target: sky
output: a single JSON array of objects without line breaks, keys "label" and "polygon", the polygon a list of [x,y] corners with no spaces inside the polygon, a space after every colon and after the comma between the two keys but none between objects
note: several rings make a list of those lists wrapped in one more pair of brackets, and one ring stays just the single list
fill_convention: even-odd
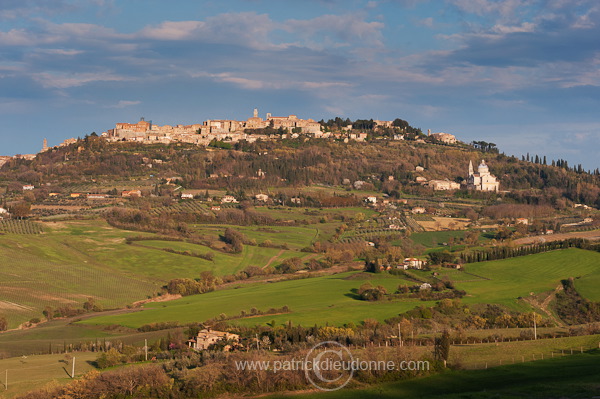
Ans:
[{"label": "sky", "polygon": [[388,120],[401,118],[425,131],[453,133],[462,141],[482,140],[495,143],[505,154],[537,154],[594,169],[600,166],[600,2],[596,0],[279,0],[0,0],[0,155],[35,153],[41,149],[43,137],[53,146],[63,140],[113,128],[116,122],[137,122],[141,116],[159,125],[200,123],[208,119],[247,119],[257,107],[262,117],[268,112],[276,116],[294,115],[317,120],[337,117]]}]

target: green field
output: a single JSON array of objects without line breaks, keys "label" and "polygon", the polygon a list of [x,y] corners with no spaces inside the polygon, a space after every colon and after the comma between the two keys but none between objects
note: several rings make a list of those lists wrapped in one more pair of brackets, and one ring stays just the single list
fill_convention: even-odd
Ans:
[{"label": "green field", "polygon": [[[26,356],[0,360],[0,379],[3,385],[0,389],[0,398],[11,398],[29,391],[40,388],[53,381],[57,384],[62,384],[72,381],[70,374],[72,371],[72,360],[63,354],[55,354],[53,355],[42,355]],[[75,353],[71,355],[75,357],[75,377],[80,376],[95,368],[89,363],[96,359],[97,354],[89,352],[87,353]],[[5,389],[5,380],[8,376],[8,389]]]},{"label": "green field", "polygon": [[22,330],[13,330],[0,334],[0,359],[4,358],[35,354],[46,354],[50,352],[57,353],[63,352],[66,345],[76,345],[80,343],[87,345],[106,342],[118,342],[139,347],[144,346],[144,339],[147,339],[150,344],[168,335],[184,329],[182,327],[148,332],[142,332],[118,326],[105,326],[99,327],[78,323],[73,323],[68,319],[57,319],[42,324],[35,328]]},{"label": "green field", "polygon": [[[600,393],[598,378],[600,374],[600,351],[596,350],[588,353],[547,360],[517,364],[481,370],[461,371],[450,371],[430,376],[395,382],[375,385],[365,389],[346,389],[325,393],[313,393],[298,395],[299,398],[321,398],[326,399],[345,398],[457,398],[584,398],[597,397]],[[290,396],[275,395],[270,398],[286,398]]]},{"label": "green field", "polygon": [[[41,318],[45,306],[57,307],[69,304],[77,308],[90,296],[105,308],[118,308],[153,295],[169,280],[175,278],[197,278],[202,271],[209,270],[218,275],[232,274],[250,265],[263,267],[269,264],[275,266],[285,259],[295,256],[304,258],[315,255],[298,250],[309,244],[319,235],[319,229],[307,227],[279,227],[259,231],[256,227],[240,228],[259,243],[269,238],[274,244],[287,244],[290,250],[245,245],[242,254],[228,254],[213,250],[205,246],[175,241],[136,241],[132,246],[125,243],[126,238],[140,235],[140,233],[113,228],[101,220],[39,223],[45,228],[43,234],[0,234],[0,316],[7,317],[11,328],[34,317]],[[160,249],[166,248],[203,254],[209,252],[214,253],[214,261],[167,252]],[[227,226],[207,226],[201,234],[209,234],[217,239]],[[144,233],[148,238],[156,235]]]},{"label": "green field", "polygon": [[[78,307],[89,297],[93,297],[106,308],[121,307],[135,300],[143,299],[158,290],[161,284],[141,273],[131,273],[119,267],[116,249],[125,247],[124,236],[129,233],[119,231],[97,222],[78,222],[68,227],[63,224],[45,224],[45,230],[49,230],[46,226],[52,226],[56,232],[34,235],[18,235],[8,234],[0,236],[0,316],[6,316],[11,326],[35,317],[42,317],[41,310],[48,305],[55,307],[68,304]],[[94,256],[101,252],[105,256],[113,256],[105,262]],[[127,289],[118,288],[125,285]]]},{"label": "green field", "polygon": [[432,248],[441,246],[445,243],[449,242],[450,238],[457,240],[464,236],[465,231],[459,230],[449,230],[447,231],[417,232],[410,235],[410,239],[414,242],[418,244],[422,245],[428,248]]},{"label": "green field", "polygon": [[589,273],[591,274],[584,275],[580,278],[574,280],[575,287],[579,294],[584,297],[591,301],[596,302],[600,302],[600,273]]},{"label": "green field", "polygon": [[[502,260],[476,263],[465,265],[465,271],[489,279],[470,282],[457,282],[457,287],[466,291],[469,295],[462,299],[464,303],[498,303],[517,310],[525,310],[527,305],[516,298],[529,296],[531,292],[538,293],[553,290],[560,284],[560,280],[572,277],[586,276],[584,282],[600,278],[600,253],[573,248],[569,249],[549,252]],[[583,296],[593,292],[593,295],[598,295],[591,286],[584,285]]]},{"label": "green field", "polygon": [[317,240],[321,239],[320,234],[329,226],[323,226],[319,224],[304,227],[300,226],[239,226],[217,225],[193,225],[195,230],[202,234],[210,235],[215,237],[224,232],[225,228],[230,227],[242,232],[249,239],[254,239],[259,244],[267,240],[271,241],[273,244],[280,245],[286,244],[291,249],[301,249],[310,245]]},{"label": "green field", "polygon": [[[178,300],[162,303],[148,303],[142,312],[112,316],[100,316],[80,322],[87,324],[119,324],[130,327],[136,327],[156,321],[201,322],[224,313],[229,316],[238,315],[243,309],[248,313],[253,306],[264,312],[271,308],[279,308],[286,305],[291,309],[291,313],[246,318],[233,320],[234,324],[263,324],[273,320],[282,324],[290,320],[295,324],[309,325],[320,324],[340,325],[350,322],[358,323],[369,318],[382,320],[408,310],[419,304],[428,303],[413,300],[403,301],[395,301],[369,302],[356,299],[351,289],[357,289],[365,280],[351,278],[356,272],[349,272],[329,276],[247,286],[236,289],[230,289],[182,298]],[[399,284],[412,283],[389,275],[380,275],[368,280],[374,285],[383,285],[390,292],[394,292]]]},{"label": "green field", "polygon": [[[383,320],[420,305],[429,304],[415,299],[390,301],[366,302],[354,299],[351,290],[359,287],[365,281],[351,278],[355,273],[351,273],[297,280],[240,286],[236,289],[229,289],[185,298],[165,303],[151,303],[145,306],[145,310],[138,313],[92,318],[83,323],[118,324],[130,327],[137,327],[157,320],[187,322],[200,322],[224,314],[230,316],[238,315],[242,311],[248,312],[253,307],[263,311],[287,305],[293,311],[286,314],[235,319],[233,323],[248,324],[263,324],[274,320],[278,323],[284,323],[290,320],[295,324],[310,325],[328,322],[333,325],[341,325],[348,322],[356,323],[368,318]],[[571,276],[600,274],[600,253],[576,249],[569,249],[498,261],[477,263],[466,265],[465,270],[477,276],[454,270],[439,270],[440,276],[446,275],[455,281],[457,288],[467,290],[467,295],[462,301],[468,304],[497,303],[519,311],[529,311],[531,306],[518,298],[528,296],[531,292],[538,293],[553,290],[563,279]],[[414,285],[414,282],[406,281],[386,274],[372,276],[372,284],[385,286],[390,293],[400,284]],[[426,278],[431,272],[416,272]],[[563,266],[567,263],[572,265],[567,269]]]}]

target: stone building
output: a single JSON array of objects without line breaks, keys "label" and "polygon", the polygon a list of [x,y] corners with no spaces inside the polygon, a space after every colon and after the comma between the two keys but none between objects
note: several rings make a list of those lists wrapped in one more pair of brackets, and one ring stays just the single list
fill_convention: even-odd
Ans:
[{"label": "stone building", "polygon": [[430,135],[433,138],[438,141],[448,144],[453,144],[457,142],[457,140],[455,136],[451,134],[447,133],[439,132],[441,133],[434,133]]},{"label": "stone building", "polygon": [[484,160],[483,159],[478,167],[478,172],[475,174],[472,162],[471,160],[469,164],[468,177],[464,183],[467,189],[472,189],[480,191],[499,191],[499,183],[496,177],[489,172],[489,169]]}]

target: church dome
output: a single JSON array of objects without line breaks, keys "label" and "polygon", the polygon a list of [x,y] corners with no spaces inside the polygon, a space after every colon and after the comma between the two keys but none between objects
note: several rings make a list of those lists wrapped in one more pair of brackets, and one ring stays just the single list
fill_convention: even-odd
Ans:
[{"label": "church dome", "polygon": [[482,161],[478,168],[478,172],[481,174],[485,173],[489,173],[489,169],[485,162],[485,160],[482,160]]}]

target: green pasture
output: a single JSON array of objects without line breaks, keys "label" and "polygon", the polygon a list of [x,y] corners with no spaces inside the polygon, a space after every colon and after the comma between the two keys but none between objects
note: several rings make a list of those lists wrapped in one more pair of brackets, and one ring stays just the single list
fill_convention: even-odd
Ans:
[{"label": "green pasture", "polygon": [[90,347],[95,344],[112,343],[120,343],[142,347],[146,338],[149,345],[170,334],[174,334],[178,331],[182,331],[183,327],[147,332],[142,332],[119,326],[96,326],[79,323],[74,323],[69,319],[57,319],[40,325],[35,328],[23,330],[13,330],[0,334],[0,358],[37,354],[45,354],[51,352],[56,353],[63,352],[65,348],[79,343],[86,344]]},{"label": "green pasture", "polygon": [[[130,273],[119,268],[117,259],[110,257],[112,249],[125,246],[122,237],[117,238],[118,233],[111,230],[108,237],[99,238],[102,228],[89,223],[76,223],[73,229],[36,235],[16,235],[8,234],[0,236],[0,315],[7,318],[11,327],[35,317],[43,317],[41,312],[45,306],[56,307],[69,304],[78,308],[90,296],[106,308],[122,307],[135,300],[143,299],[157,291],[161,284],[155,280],[146,277],[141,273]],[[104,251],[109,258],[105,263],[94,256],[94,251]]]},{"label": "green pasture", "polygon": [[[224,314],[228,316],[238,315],[242,310],[248,312],[254,307],[262,311],[287,305],[293,312],[287,314],[259,316],[237,319],[232,322],[243,324],[263,324],[273,320],[277,323],[284,323],[291,319],[292,323],[307,325],[329,323],[334,326],[350,322],[356,323],[368,318],[382,320],[418,306],[432,303],[415,300],[368,302],[357,300],[352,292],[363,283],[365,274],[350,272],[331,276],[244,286],[185,298],[165,303],[153,303],[146,305],[144,311],[130,314],[92,318],[82,323],[119,324],[129,327],[138,327],[156,320],[186,322],[200,322]],[[552,290],[559,284],[560,280],[572,276],[600,273],[600,253],[576,249],[569,249],[498,261],[477,263],[466,265],[465,270],[475,276],[460,271],[439,269],[440,277],[447,276],[455,281],[457,288],[468,291],[462,302],[469,304],[486,303],[497,303],[519,311],[530,310],[529,306],[517,298],[528,296],[531,292],[538,293]],[[385,286],[389,292],[394,292],[399,284],[415,285],[414,283],[384,273],[370,276],[372,284]],[[413,271],[429,278],[432,272]],[[564,267],[566,261],[572,264],[568,269]]]},{"label": "green pasture", "polygon": [[313,242],[321,239],[320,235],[322,227],[320,224],[307,226],[243,226],[221,225],[193,225],[194,229],[200,234],[212,236],[215,240],[224,233],[225,229],[229,227],[242,232],[249,239],[254,239],[259,244],[267,240],[271,241],[274,245],[281,245],[285,244],[291,249],[300,249],[311,245]]},{"label": "green pasture", "polygon": [[[232,274],[250,265],[263,267],[269,264],[275,266],[288,258],[296,256],[303,258],[314,257],[314,254],[298,251],[320,236],[320,228],[279,226],[271,227],[239,227],[240,231],[260,243],[268,239],[275,245],[287,244],[290,250],[245,245],[241,254],[228,254],[213,250],[205,246],[183,242],[154,240],[136,241],[131,245],[126,244],[125,238],[142,235],[153,238],[153,234],[122,230],[111,227],[102,220],[77,221],[40,223],[46,231],[42,234],[5,234],[0,237],[0,315],[8,318],[11,327],[35,317],[42,318],[42,311],[45,306],[56,307],[69,304],[77,308],[90,296],[105,308],[118,308],[153,295],[169,280],[175,278],[197,278],[202,271],[209,270],[218,275]],[[227,226],[211,225],[197,227],[200,232],[218,239]],[[166,252],[163,248],[204,254],[211,251],[214,255],[213,262],[197,257]]]},{"label": "green pasture", "polygon": [[[557,358],[478,370],[454,370],[423,377],[374,385],[366,388],[358,389],[346,389],[330,392],[316,392],[298,395],[298,398],[346,399],[361,398],[447,398],[451,399],[466,398],[527,398],[540,399],[565,397],[576,398],[596,397],[600,392],[598,385],[598,375],[600,375],[600,351],[596,350],[587,353]],[[284,398],[289,396],[279,394],[268,397],[273,398]]]},{"label": "green pasture", "polygon": [[[261,324],[272,321],[282,324],[290,320],[295,324],[309,325],[329,323],[331,325],[340,325],[350,322],[358,323],[369,318],[381,320],[409,310],[418,305],[428,303],[414,300],[398,301],[368,302],[357,299],[353,289],[357,289],[367,280],[360,278],[353,278],[355,271],[336,275],[246,286],[182,298],[178,300],[162,303],[148,303],[142,312],[111,316],[101,316],[82,321],[83,324],[118,324],[130,327],[136,327],[159,320],[164,321],[179,321],[180,323],[199,322],[216,317],[223,313],[230,316],[239,315],[242,310],[248,313],[254,307],[262,311],[287,305],[291,309],[291,313],[253,317],[233,320],[234,323],[250,325]],[[394,292],[399,285],[412,283],[390,275],[376,276],[368,280],[374,285],[383,285],[390,292]]]},{"label": "green pasture", "polygon": [[595,273],[593,272],[587,275],[584,275],[574,281],[575,287],[579,294],[584,297],[591,301],[596,302],[600,302],[600,273]]},{"label": "green pasture", "polygon": [[443,243],[449,243],[450,239],[453,238],[457,241],[463,237],[465,232],[464,230],[448,230],[444,231],[418,232],[411,234],[410,239],[414,242],[429,248],[439,247],[443,245]]},{"label": "green pasture", "polygon": [[[584,276],[582,296],[594,291],[592,287],[585,280],[592,282],[600,278],[600,253],[572,248],[508,259],[468,264],[464,267],[465,271],[490,280],[479,280],[471,282],[463,282],[457,281],[457,288],[467,291],[468,295],[462,301],[466,303],[498,303],[516,310],[526,310],[522,301],[518,301],[518,297],[526,297],[533,293],[539,293],[553,290],[560,284],[560,280],[572,277]],[[599,295],[595,291],[593,295]]]},{"label": "green pasture", "polygon": [[[0,389],[0,398],[11,398],[32,390],[41,388],[49,383],[62,384],[72,381],[70,374],[72,371],[72,362],[71,357],[75,356],[75,376],[78,377],[94,369],[92,363],[97,357],[97,353],[88,352],[84,353],[74,353],[67,357],[63,354],[25,356],[0,360],[0,380],[3,386]],[[8,387],[5,386],[6,382],[6,378],[8,378]]]}]

